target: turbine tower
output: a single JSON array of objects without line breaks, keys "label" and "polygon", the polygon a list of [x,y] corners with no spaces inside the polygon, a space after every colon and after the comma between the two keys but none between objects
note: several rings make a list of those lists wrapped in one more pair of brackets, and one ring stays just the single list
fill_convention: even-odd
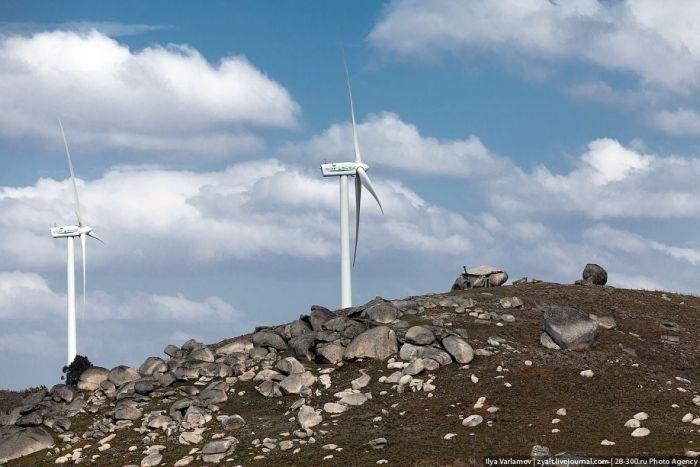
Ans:
[{"label": "turbine tower", "polygon": [[320,165],[323,177],[336,176],[340,177],[340,231],[341,253],[341,308],[347,308],[352,306],[351,273],[349,250],[348,176],[355,176],[356,220],[355,243],[353,261],[354,266],[356,258],[359,230],[361,196],[362,186],[366,188],[377,202],[382,213],[383,209],[370,180],[366,173],[369,169],[368,165],[362,162],[360,154],[349,73],[346,62],[344,62],[351,114],[355,158],[354,162],[327,163]]},{"label": "turbine tower", "polygon": [[75,358],[77,350],[75,301],[74,238],[79,237],[81,242],[82,256],[83,288],[83,306],[85,306],[86,296],[86,235],[101,241],[84,222],[81,213],[77,188],[69,148],[62,124],[59,118],[59,124],[64,143],[73,188],[75,213],[79,224],[51,228],[51,234],[53,238],[67,238],[67,294],[68,300],[67,323],[67,365],[71,364]]}]

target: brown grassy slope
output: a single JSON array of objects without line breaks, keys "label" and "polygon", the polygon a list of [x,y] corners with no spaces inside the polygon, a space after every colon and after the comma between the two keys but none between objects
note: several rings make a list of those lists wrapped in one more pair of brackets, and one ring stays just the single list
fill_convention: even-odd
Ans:
[{"label": "brown grassy slope", "polygon": [[[242,396],[232,394],[221,407],[221,413],[242,415],[249,425],[233,434],[242,442],[233,456],[233,465],[372,465],[384,458],[392,465],[481,465],[485,455],[528,455],[534,443],[547,446],[553,454],[564,451],[584,455],[681,455],[688,449],[700,450],[700,426],[680,422],[687,412],[700,416],[700,408],[690,401],[700,390],[700,349],[698,342],[700,323],[700,297],[668,294],[668,301],[658,292],[540,283],[490,289],[486,296],[481,289],[450,293],[472,296],[485,311],[514,314],[516,322],[497,326],[495,321],[476,323],[473,317],[439,306],[419,315],[403,317],[412,325],[442,322],[446,328],[464,328],[473,347],[493,351],[491,356],[477,356],[467,369],[455,364],[436,369],[433,395],[423,392],[397,393],[391,386],[377,381],[380,376],[392,374],[384,362],[350,362],[332,372],[333,388],[308,402],[317,408],[334,399],[333,393],[348,387],[361,368],[372,376],[370,401],[335,417],[324,413],[324,423],[315,428],[315,444],[304,444],[298,454],[277,449],[265,453],[251,441],[268,437],[281,441],[298,427],[287,408],[298,399],[295,395],[269,400],[257,394],[251,382],[236,384],[235,391],[246,391]],[[618,326],[613,330],[602,330],[594,347],[585,351],[556,351],[543,348],[539,342],[543,309],[546,304],[568,305],[599,316],[613,316]],[[127,429],[120,432],[108,454],[97,458],[94,465],[140,464],[144,436]],[[192,447],[178,446],[177,436],[160,435],[152,442],[167,445],[163,465],[171,465]],[[649,419],[641,423],[652,431],[646,438],[632,438],[624,423],[640,410],[649,413]],[[516,295],[525,301],[524,308],[503,311],[497,298]],[[39,452],[16,465],[53,465],[53,458]],[[474,428],[462,426],[461,419],[472,414],[483,415],[485,422]],[[379,437],[388,439],[385,449],[371,450],[366,442]],[[99,454],[94,441],[85,441],[85,457]],[[664,343],[661,336],[677,336],[681,342],[675,345]],[[486,407],[474,410],[473,405],[480,396],[486,397]],[[488,344],[489,337],[501,337],[506,341],[497,347]],[[213,420],[205,440],[221,430]],[[321,448],[331,442],[343,450],[328,451]],[[680,329],[672,332],[662,325],[673,321]],[[578,374],[588,368],[596,373],[590,379]],[[613,446],[601,446],[603,438],[617,443]],[[567,408],[566,416],[555,415],[559,408]],[[309,365],[315,373],[327,365]],[[157,399],[152,401],[151,409],[161,408]],[[476,384],[469,379],[473,373],[480,379]],[[499,407],[495,413],[485,411],[490,406]],[[451,439],[443,439],[449,432],[457,435]],[[140,449],[129,453],[129,445]],[[84,422],[75,419],[76,429]],[[265,454],[264,459],[254,460],[255,456]]]}]

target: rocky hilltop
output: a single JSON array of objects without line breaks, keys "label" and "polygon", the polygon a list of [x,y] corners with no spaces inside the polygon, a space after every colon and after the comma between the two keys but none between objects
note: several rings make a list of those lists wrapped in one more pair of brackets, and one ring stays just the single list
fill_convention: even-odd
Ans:
[{"label": "rocky hilltop", "polygon": [[76,389],[62,384],[27,397],[20,405],[0,415],[0,462],[16,465],[92,464],[96,465],[177,466],[222,463],[226,465],[483,465],[484,456],[502,455],[571,457],[643,455],[696,457],[700,452],[700,387],[699,352],[700,297],[620,289],[596,285],[567,285],[521,281],[515,285],[467,290],[395,300],[375,299],[359,307],[333,311],[317,306],[294,321],[210,345],[191,340],[180,346],[167,345],[162,356],[148,356],[140,367],[90,368],[81,375]]}]

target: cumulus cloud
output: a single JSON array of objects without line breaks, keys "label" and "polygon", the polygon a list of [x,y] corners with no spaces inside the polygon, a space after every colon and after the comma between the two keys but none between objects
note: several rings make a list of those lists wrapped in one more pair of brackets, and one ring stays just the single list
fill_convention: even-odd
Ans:
[{"label": "cumulus cloud", "polygon": [[668,134],[676,136],[696,136],[700,135],[700,115],[696,110],[685,108],[680,108],[673,111],[666,110],[655,113],[651,120],[652,125]]},{"label": "cumulus cloud", "polygon": [[[371,166],[375,165],[389,167],[407,173],[414,173],[435,176],[462,177],[476,177],[493,176],[504,170],[513,170],[512,164],[506,159],[493,154],[481,141],[478,137],[472,135],[465,139],[442,141],[435,138],[421,135],[415,125],[405,122],[395,113],[386,112],[371,115],[357,127],[362,153],[363,161]],[[338,162],[355,159],[350,150],[353,146],[351,123],[334,124],[323,132],[302,143],[291,143],[284,146],[280,151],[283,156],[302,155],[318,161]]]},{"label": "cumulus cloud", "polygon": [[700,72],[700,35],[690,19],[700,14],[700,5],[690,2],[659,3],[653,0],[628,0],[620,2],[606,2],[594,0],[579,0],[563,2],[550,2],[542,0],[512,0],[496,2],[481,0],[466,2],[455,0],[394,0],[386,9],[384,16],[374,27],[368,38],[379,49],[403,55],[430,57],[438,52],[462,56],[491,52],[514,59],[523,56],[544,63],[554,60],[578,60],[611,70],[633,73],[644,82],[681,94],[687,93],[688,89],[696,89]]},{"label": "cumulus cloud", "polygon": [[11,35],[0,37],[0,134],[7,138],[39,138],[59,148],[60,137],[55,119],[62,116],[71,145],[77,148],[139,151],[169,156],[226,157],[239,152],[259,149],[265,145],[256,132],[259,128],[295,128],[300,108],[285,89],[256,68],[244,56],[229,56],[212,65],[197,50],[185,45],[150,46],[137,51],[98,31],[81,32],[57,30],[29,35]]},{"label": "cumulus cloud", "polygon": [[[219,322],[231,322],[241,318],[240,312],[219,297],[211,296],[199,301],[189,299],[181,293],[174,295],[147,294],[138,292],[125,297],[114,296],[102,291],[89,293],[84,308],[81,300],[77,306],[81,319],[96,320],[120,320],[186,322],[195,322],[199,320],[215,320]],[[40,274],[18,271],[0,271],[0,320],[18,320],[39,321],[49,318],[63,317],[66,313],[67,301],[66,294],[52,289],[44,278]]]}]

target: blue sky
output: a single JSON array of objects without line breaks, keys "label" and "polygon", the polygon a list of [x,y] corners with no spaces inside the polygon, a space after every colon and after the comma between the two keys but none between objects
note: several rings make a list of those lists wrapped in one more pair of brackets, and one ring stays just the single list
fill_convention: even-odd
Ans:
[{"label": "blue sky", "polygon": [[148,356],[193,337],[210,343],[250,331],[256,325],[289,322],[316,304],[336,308],[339,301],[338,180],[321,178],[318,165],[353,158],[341,48],[350,67],[361,149],[386,215],[364,196],[357,266],[353,269],[353,301],[358,305],[378,295],[388,298],[448,290],[463,265],[495,264],[515,279],[525,275],[568,284],[579,278],[587,261],[607,267],[610,285],[697,293],[698,225],[700,34],[692,23],[700,7],[688,1],[662,5],[652,0],[554,2],[531,0],[340,2],[67,2],[5,1],[0,9],[0,288],[0,387],[16,388],[57,382],[65,356],[65,241],[51,239],[48,227],[75,222],[68,173],[56,118],[61,116],[72,151],[84,217],[107,244],[89,243],[87,306],[78,305],[78,352],[101,366],[138,365]]}]

